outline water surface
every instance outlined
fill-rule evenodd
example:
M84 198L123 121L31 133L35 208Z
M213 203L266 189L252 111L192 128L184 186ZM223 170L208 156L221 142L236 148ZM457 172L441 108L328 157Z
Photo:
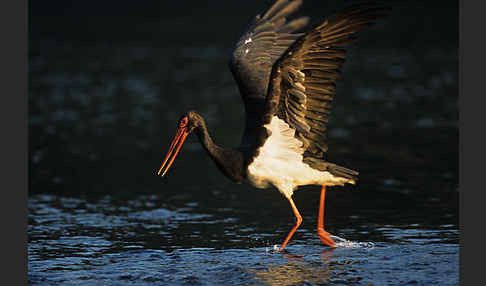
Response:
M304 223L283 252L276 251L294 222L289 211L281 217L265 215L263 209L252 215L247 213L251 208L236 209L213 207L202 211L199 202L186 202L184 207L175 208L157 196L143 196L127 201L117 201L107 196L93 203L79 198L38 195L29 199L29 284L34 285L227 285L412 285L458 285L459 234L456 217L446 212L440 225L426 223L438 218L427 218L425 223L410 223L422 221L418 217L382 224L381 209L360 216L360 211L349 213L347 217L336 216L333 212L327 211L327 229L334 234L347 240L334 249L324 246L315 233L316 215L304 215ZM174 203L181 199L174 198L167 201Z

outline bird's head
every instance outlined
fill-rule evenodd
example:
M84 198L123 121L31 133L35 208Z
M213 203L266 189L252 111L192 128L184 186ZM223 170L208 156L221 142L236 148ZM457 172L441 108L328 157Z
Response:
M169 148L169 150L157 174L163 176L164 176L174 161L179 152L181 147L189 134L197 128L203 124L202 116L197 113L193 111L188 111L179 118L178 125L178 130Z

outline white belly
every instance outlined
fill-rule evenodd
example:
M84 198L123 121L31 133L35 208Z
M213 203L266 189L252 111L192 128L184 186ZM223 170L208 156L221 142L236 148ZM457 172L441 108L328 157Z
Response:
M332 174L326 171L323 172L312 168L303 162L303 156L304 150L302 147L303 143L294 137L295 131L284 121L274 116L269 124L263 126L271 132L270 136L259 150L259 154L248 167L248 179L251 184L258 188L265 188L274 185L283 194L290 199L295 188L299 186L311 184L332 186L333 185L342 185L350 180L333 176Z

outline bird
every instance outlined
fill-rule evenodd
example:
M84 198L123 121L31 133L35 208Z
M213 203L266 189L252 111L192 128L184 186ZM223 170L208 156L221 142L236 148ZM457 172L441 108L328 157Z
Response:
M359 172L327 161L325 156L328 150L327 141L328 120L333 99L336 93L336 83L340 76L347 48L357 40L357 33L373 25L387 14L390 8L377 2L356 3L331 16L319 25L305 32L299 32L309 24L309 17L303 16L289 21L288 17L300 8L304 0L276 0L266 12L256 16L236 44L229 60L229 66L243 99L245 111L245 126L240 145L234 148L225 148L217 145L209 134L208 128L202 115L192 110L185 112L179 119L177 132L157 173L163 177L172 165L188 135L194 132L205 150L225 176L237 183L246 183L259 189L276 188L288 201L297 220L278 250L284 249L302 222L302 217L292 198L294 191L301 186L316 185L321 187L318 212L317 233L323 244L335 248L336 244L324 227L324 211L326 187L356 184Z

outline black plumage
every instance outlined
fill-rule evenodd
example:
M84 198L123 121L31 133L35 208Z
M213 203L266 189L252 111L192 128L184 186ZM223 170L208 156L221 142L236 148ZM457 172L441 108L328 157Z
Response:
M303 33L295 33L307 25L309 21L308 17L301 17L287 23L287 17L297 10L302 5L302 0L291 1L287 0L278 0L263 16L257 15L246 31L237 42L229 62L230 69L238 85L245 107L246 118L245 125L245 131L243 135L241 143L243 148L249 148L253 147L258 133L257 131L261 125L261 120L271 72L273 65L283 54L288 48L293 43L300 37L304 35Z
M359 173L342 167L337 168L324 161L324 154L328 149L326 141L327 127L328 120L336 90L336 82L340 75L340 70L345 61L345 48L356 40L355 35L364 28L371 26L376 20L384 16L389 8L376 3L362 3L349 7L297 39L275 63L272 69L261 124L268 124L274 115L288 123L292 128L296 129L295 137L301 140L305 149L303 161L316 169L329 171L335 175L353 178ZM259 128L261 137L269 136L265 130Z
M239 88L245 107L246 114L245 129L240 146L234 149L217 146L211 138L202 116L193 111L185 113L180 119L178 131L158 172L163 177L172 164L187 136L194 132L209 155L224 174L237 183L247 182L258 188L265 188L271 185L275 186L289 201L297 221L280 248L283 249L301 223L302 218L292 198L294 190L301 185L317 184L321 185L317 231L320 238L326 245L334 247L335 243L328 232L324 228L324 205L326 186L342 185L356 182L358 172L326 161L324 156L328 148L326 140L328 122L333 100L336 92L336 82L339 78L344 61L347 46L356 41L356 33L373 24L376 19L383 17L387 10L383 5L372 3L363 3L349 7L305 34L297 32L308 24L308 17L302 17L287 22L287 18L301 6L303 0L277 0L271 8L262 16L258 15L237 43L230 59L230 67Z

